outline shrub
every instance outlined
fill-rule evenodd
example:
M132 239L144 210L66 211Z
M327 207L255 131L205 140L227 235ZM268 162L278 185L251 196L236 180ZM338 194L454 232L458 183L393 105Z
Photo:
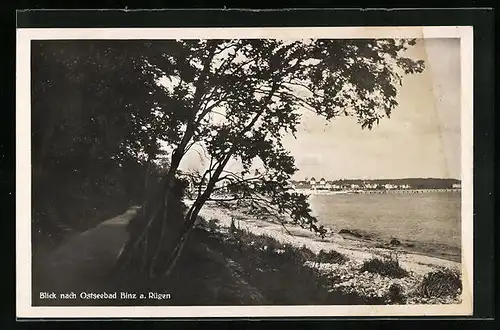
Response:
M283 246L284 251L281 256L283 257L281 258L294 262L292 263L301 264L301 265L305 262L310 260L314 260L317 256L312 251L305 246L305 245L300 248L298 248L290 244L287 244Z
M418 290L419 295L426 298L438 298L447 297L451 296L454 297L460 294L462 290L462 285L460 273L456 270L446 269L435 271L427 274L419 285Z
M316 258L316 254L304 245L299 249L299 252L303 261L305 262L306 261L313 260Z
M198 227L203 228L207 226L207 222L205 218L202 216L198 215L197 218L197 219L195 223L196 223L196 227Z
M230 228L230 232L232 233L236 232L235 219L233 216L231 219Z
M401 243L398 239L394 238L391 239L389 244L392 246L400 246L401 244Z
M364 262L360 270L380 274L380 275L395 278L401 278L407 276L408 272L400 266L397 258L391 257L386 257L383 259L375 258L375 257L371 259Z
M362 238L364 236L357 230L346 229L342 229L337 233L342 234L346 234L351 235L358 238Z
M247 231L243 229L237 228L236 228L233 233L235 238L241 242L244 243L250 244L251 241L253 241L253 236Z
M269 252L273 252L279 248L280 248L281 244L275 239L274 238L267 235L260 235L256 237L255 242L258 248L264 249Z
M406 298L404 294L404 290L402 286L396 283L393 283L389 288L388 292L386 296L386 299L388 303L397 304L403 304L406 302Z
M321 263L327 263L344 264L347 260L348 262L348 258L342 254L336 251L332 250L328 252L323 251L325 250L320 250L317 257L317 261Z
M220 221L217 219L212 218L212 219L209 220L207 225L210 232L214 233L215 232L220 228L220 224L219 226Z

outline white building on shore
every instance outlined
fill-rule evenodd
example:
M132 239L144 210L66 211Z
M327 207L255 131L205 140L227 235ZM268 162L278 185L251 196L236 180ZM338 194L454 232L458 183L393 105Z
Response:
M373 184L368 183L364 185L364 188L368 190L373 190L378 188L378 184L373 183Z

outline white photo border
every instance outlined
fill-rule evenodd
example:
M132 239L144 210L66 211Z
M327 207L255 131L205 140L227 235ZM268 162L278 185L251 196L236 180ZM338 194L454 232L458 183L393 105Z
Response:
M16 71L16 314L18 318L151 318L264 317L360 317L445 316L471 316L473 312L473 26L414 27L345 27L205 28L17 28ZM132 39L154 40L163 39L225 39L230 38L262 38L291 39L314 38L348 39L373 38L460 38L461 66L461 162L462 184L462 263L463 297L461 305L408 305L358 306L317 305L275 306L215 306L93 307L44 307L32 306L31 229L31 119L31 40L37 40Z

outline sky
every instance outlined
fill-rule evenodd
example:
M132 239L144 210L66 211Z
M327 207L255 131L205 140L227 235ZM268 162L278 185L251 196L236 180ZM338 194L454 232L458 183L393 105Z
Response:
M408 75L403 78L403 85L398 91L398 105L393 111L390 119L385 118L371 130L361 129L355 118L347 117L337 118L330 122L308 111L304 111L301 124L298 128L297 139L290 136L284 137L284 146L295 156L296 165L299 170L292 179L301 180L313 176L317 178L323 177L329 180L342 179L381 179L418 177L453 178L460 179L460 158L460 123L461 119L460 94L460 39L427 39L419 41L406 55L414 59L423 59L427 67L422 74ZM191 169L201 163L198 153L191 153L182 164L183 169Z

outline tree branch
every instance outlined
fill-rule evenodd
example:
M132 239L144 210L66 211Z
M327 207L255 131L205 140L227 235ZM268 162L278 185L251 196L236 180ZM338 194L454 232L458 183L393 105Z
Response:
M218 165L211 180L209 182L205 190L195 201L186 216L188 220L186 224L187 228L185 232L181 237L180 241L177 245L172 254L171 254L167 263L168 267L165 273L167 277L171 272L181 252L187 238L193 230L197 214L210 195L214 188L217 180L235 151L237 145L234 144L223 160ZM279 87L278 81L274 81L272 90L271 91L261 110L256 114L252 120L240 133L242 135L246 133L255 123L265 110L274 93Z
M230 55L226 60L224 60L216 71L214 76L219 77L221 72L226 69L226 67L230 65L231 61L232 63L236 57L238 52L243 47L241 44L235 49L235 53Z
M222 202L236 201L242 199L239 197L236 197L232 198L211 198L207 199L207 201Z
M312 94L317 97L323 98L325 96L323 95L317 94L316 92L306 85L302 83L297 82L293 82L289 81L290 82L283 82L283 84L287 84L302 87L304 88Z
M204 108L201 113L195 121L195 125L198 125L209 112L214 108L220 104L225 100L224 97L221 97L211 105ZM223 93L222 95L224 95Z
M230 43L230 44L224 47L218 48L218 51L215 52L215 55L217 55L228 49L238 45L238 43Z

